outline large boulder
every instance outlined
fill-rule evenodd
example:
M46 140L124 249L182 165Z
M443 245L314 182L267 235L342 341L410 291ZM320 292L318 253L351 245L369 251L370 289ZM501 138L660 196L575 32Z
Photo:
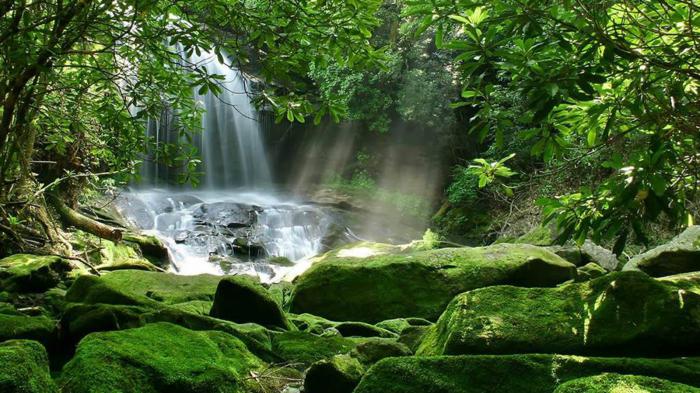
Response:
M684 290L673 284L659 281L640 272L619 272L583 283L568 284L557 288L522 288L510 286L498 286L480 289L458 295L450 304L435 326L431 328L421 344L418 353L425 355L544 353L639 355L695 354L700 348L700 295Z
M222 279L218 284L210 316L238 323L255 323L265 326L286 329L294 327L287 319L279 304L275 302L268 291L251 277L243 276L235 276Z
M106 273L99 277L91 276L80 276L69 289L66 295L66 299L71 302L88 303L92 304L97 303L133 305L145 305L164 304L173 305L197 300L212 301L221 277L212 275L182 276L173 274L134 270L120 270Z
M320 336L305 332L290 332L276 333L271 336L272 344L272 352L279 356L282 360L291 364L299 364L307 366L315 362L333 357L333 356L347 353L355 347L357 343L351 339L342 337L337 335L328 335Z
M700 393L700 389L691 386L657 378L641 376L613 374L607 373L601 375L577 379L563 384L556 389L553 393L622 393L626 392L633 393Z
M577 266L583 266L590 263L594 263L599 266L608 271L613 271L617 270L620 263L616 256L609 250L596 244L587 239L581 246L552 246L547 248L568 261L573 263Z
M700 226L691 226L682 233L668 243L650 250L633 258L623 266L623 270L641 270L654 277L659 277L694 271L700 271Z
M0 288L6 291L15 292L43 292L57 285L65 278L72 268L70 263L61 257L55 256L41 256L26 254L17 254L0 260Z
M397 251L389 246L379 247L359 244L328 253L295 281L296 286L291 300L291 311L297 313L308 313L339 321L360 321L373 323L398 317L419 317L436 320L452 298L462 292L491 285L506 284L541 287L552 286L574 278L576 274L575 266L543 248L529 245L502 244L478 248L457 248L422 251Z
M59 381L64 391L72 393L129 392L151 393L162 392L202 393L211 392L227 392L236 393L249 391L246 386L255 382L249 378L251 372L263 367L263 362L252 354L241 341L226 333L215 331L195 332L169 323L157 323L134 329L90 334L81 341L73 358L64 368Z
M40 343L34 341L22 340L13 340L0 343L0 392L5 393L52 393L59 392L50 375L48 359L46 351Z
M660 378L696 387L700 386L700 363L697 358L659 359L629 358L589 358L577 356L547 355L477 355L467 356L407 357L389 358L382 360L368 370L354 393L500 393L507 392L530 393L551 393L561 384L574 379L608 373L633 374Z

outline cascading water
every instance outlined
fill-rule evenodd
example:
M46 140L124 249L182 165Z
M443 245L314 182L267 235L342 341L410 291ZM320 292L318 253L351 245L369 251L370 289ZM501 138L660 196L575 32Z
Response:
M172 270L180 274L250 274L259 276L263 281L276 281L286 274L295 271L295 264L321 252L324 238L331 225L330 216L316 206L300 204L275 196L272 187L272 179L256 113L248 97L249 83L238 70L220 62L213 54L193 55L188 61L205 67L210 74L224 75L223 91L218 97L209 92L203 95L196 94L195 98L205 111L202 117L202 133L194 141L200 152L203 165L203 190L171 191L154 188L172 182L176 169L157 164L154 156L144 165L141 184L136 191L124 193L116 205L134 225L161 238L171 251ZM172 125L178 120L176 114L164 112L160 119L150 121L147 133L159 143L178 143L180 137Z

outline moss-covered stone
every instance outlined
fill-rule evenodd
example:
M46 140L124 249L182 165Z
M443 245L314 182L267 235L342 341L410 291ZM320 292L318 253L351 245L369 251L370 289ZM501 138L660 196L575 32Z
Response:
M0 342L13 339L25 339L38 341L46 345L50 345L54 340L56 322L44 316L39 316L33 317L22 315L14 315L0 314Z
M608 272L604 268L597 264L592 262L591 262L577 269L577 276L575 281L580 282L589 280L600 277L606 274Z
M133 305L151 305L155 302L172 305L196 300L213 301L215 290L222 277L210 275L182 276L173 274L133 270L121 270L103 274L99 277L89 276L78 277L66 295L66 299L71 302L88 303L99 303Z
M417 317L436 319L450 300L457 294L465 291L490 285L505 284L528 286L552 286L576 277L575 266L543 248L527 245L500 244L493 246L477 248L459 248L374 255L364 252L366 247L347 248L327 254L296 280L290 310L296 313L306 312L338 321L359 321L373 323L399 317Z
M144 319L143 315L149 310L135 306L114 305L108 304L72 304L66 308L60 323L60 333L61 339L70 344L77 344L82 338L90 333L125 329L139 327L144 324Z
M373 338L359 344L351 351L350 355L356 358L365 366L369 366L387 357L395 357L408 356L412 355L411 350L405 345L394 340L377 338Z
M17 254L0 260L0 288L6 291L15 292L42 292L56 286L65 278L72 268L70 263L64 259L57 256L39 256L27 254Z
M0 392L5 393L52 393L59 392L49 373L49 367L47 355L43 346L39 343L35 341L21 340L13 340L0 343Z
M397 334L401 334L406 328L413 326L428 326L433 323L425 319L419 318L394 318L396 319L385 320L374 325L377 327L388 330Z
M272 352L285 361L291 363L298 363L307 366L314 362L329 358L335 355L347 353L356 346L356 342L350 339L337 336L319 336L304 332L285 332L272 334Z
M304 380L304 393L352 393L362 377L364 373L364 368L357 359L347 355L337 355L331 358L314 363L307 371Z
M546 355L478 355L468 356L406 357L384 359L369 369L356 389L353 393L500 393L507 392L530 393L551 393L561 384L574 379L606 373L632 374L656 377L696 387L700 385L700 363L697 358L661 359L626 358L591 358L576 356Z
M306 313L302 314L290 314L289 319L297 328L299 330L317 335L321 335L329 329L334 329L338 323L336 322L330 321L324 318Z
M214 301L198 300L193 300L187 302L174 304L171 307L175 308L188 313L207 316L209 315Z
M335 328L343 337L372 337L395 338L399 336L397 334L385 329L365 323L359 322L344 322L336 324Z
M275 302L266 289L251 277L243 276L223 278L218 285L210 315L214 317L238 323L255 323L265 326L289 329L295 327L287 319L279 304Z
M700 389L687 385L652 377L629 375L607 374L577 379L564 383L555 390L554 393L700 393Z
M430 326L410 326L402 331L399 337L398 342L403 344L407 346L411 351L415 353L418 349L423 339L426 335L430 329Z
M700 271L700 226L691 226L686 230L668 243L650 250L631 259L628 263L624 265L623 270L641 270L654 277L660 277L695 271Z
M498 286L471 291L457 296L421 343L418 353L423 355L458 354L496 354L535 353L660 355L697 353L700 342L700 295L682 290L671 284L656 280L640 272L613 273L588 282L570 284L557 288L523 288L508 286Z
M81 341L74 357L64 368L60 378L60 383L64 391L73 393L126 392L152 393L161 392L247 392L246 386L253 383L248 377L250 372L262 368L264 363L250 352L241 341L226 333L215 331L195 332L169 323L157 323L134 329L90 334Z

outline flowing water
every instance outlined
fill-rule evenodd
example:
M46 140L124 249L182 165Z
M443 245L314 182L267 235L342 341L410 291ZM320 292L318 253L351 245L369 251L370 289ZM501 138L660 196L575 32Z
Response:
M161 238L169 248L173 264L171 269L180 274L230 274L245 273L259 276L263 281L274 281L302 266L301 262L322 251L324 237L331 225L330 217L321 209L312 205L294 202L292 198L278 196L274 189L258 116L247 94L251 86L241 72L226 64L220 63L214 55L205 53L186 60L204 66L210 74L224 75L223 92L218 97L209 92L203 95L195 94L195 98L205 111L202 120L202 133L193 141L201 154L203 175L202 190L176 191L159 188L172 182L179 169L156 164L157 156L148 157L142 171L142 181L135 190L123 194L117 204L127 218L140 228ZM177 120L176 114L164 112L160 119L150 120L146 135L161 143L179 143L180 137L173 126Z

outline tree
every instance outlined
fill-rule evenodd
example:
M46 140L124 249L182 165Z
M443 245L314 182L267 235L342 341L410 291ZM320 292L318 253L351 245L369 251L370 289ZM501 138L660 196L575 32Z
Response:
M436 26L436 40L443 49L458 51L455 61L459 67L463 85L462 100L454 105L474 112L467 128L485 141L500 148L508 134L530 148L530 153L546 162L553 171L570 170L582 161L592 162L602 180L571 194L543 200L545 219L556 221L562 230L560 240L574 239L580 242L589 237L595 240L616 239L615 251L621 252L632 233L642 242L646 242L645 227L663 215L672 225L685 222L698 188L698 88L700 80L700 5L691 0L641 1L613 0L578 1L560 0L500 0L487 2L438 0L427 4L421 1L408 1L407 14L419 19L424 28ZM458 34L456 39L444 39L451 34Z
M333 102L316 96L312 82L306 78L310 65L319 65L331 57L352 67L362 67L381 61L381 55L368 43L368 33L376 22L373 16L378 0L293 0L282 2L260 0L170 1L148 0L42 0L38 1L14 0L0 3L0 169L3 181L0 191L0 229L18 248L46 246L49 250L65 243L45 207L44 192L49 191L60 212L70 212L86 185L103 175L124 179L132 175L147 142L143 131L147 117L158 115L166 106L177 112L183 138L198 131L199 112L192 99L194 89L221 91L220 76L208 74L203 66L184 60L192 53L210 52L221 58L228 56L242 69L260 76L268 85L258 100L259 105L272 105L279 114L301 121L311 113L327 113ZM176 151L172 146L155 146L165 153L161 157L185 162L195 160L196 152L190 149Z

